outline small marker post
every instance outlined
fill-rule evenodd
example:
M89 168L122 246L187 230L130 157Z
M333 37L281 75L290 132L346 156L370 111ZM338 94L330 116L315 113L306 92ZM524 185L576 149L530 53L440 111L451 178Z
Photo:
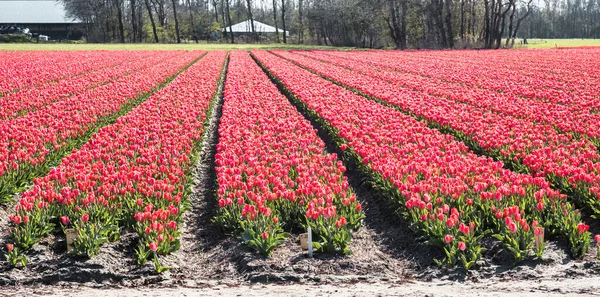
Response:
M309 257L313 257L313 251L312 238L312 234L311 229L309 226L307 231L308 233L308 255Z

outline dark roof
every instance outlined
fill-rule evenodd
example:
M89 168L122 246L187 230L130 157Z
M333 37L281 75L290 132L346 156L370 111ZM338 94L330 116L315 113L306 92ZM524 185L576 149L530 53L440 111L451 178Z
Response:
M53 24L64 24L81 23L81 21L76 18L68 17L66 10L63 4L57 1L49 1L45 0L29 1L0 0L0 24L36 24L40 23Z

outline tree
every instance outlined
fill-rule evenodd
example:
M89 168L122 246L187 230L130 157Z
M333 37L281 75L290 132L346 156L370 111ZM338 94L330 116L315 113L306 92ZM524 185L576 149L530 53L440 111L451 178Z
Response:
M222 32L226 40L233 43L235 39L231 28L233 23L248 19L254 40L258 40L256 21L271 23L276 27L276 36L273 41L279 42L281 29L297 33L298 42L339 46L375 47L394 46L399 49L416 48L453 48L455 38L469 38L469 43L479 47L491 49L512 46L517 35L548 38L561 38L576 37L589 38L600 37L600 0L543 0L544 6L535 6L531 0L295 0L263 0L259 1L243 0L58 0L64 3L70 16L79 18L83 23L83 29L89 42L158 42L174 38L181 43L181 34L197 39L210 37L211 33L229 27ZM284 33L283 42L288 43L288 35ZM144 20L149 20L148 25L144 27Z
M134 0L130 0L131 12L132 32L132 42L135 43L137 42L137 32L136 13L135 9L136 3L136 1Z
M298 18L299 26L298 33L299 39L299 43L303 43L304 41L304 32L303 13L303 0L299 0L298 5L298 12L299 16Z
M230 10L229 0L223 0L226 2L227 14L228 24L230 32L231 43L234 44L234 35L232 29L231 15Z
M522 17L518 18L518 19L515 27L513 31L513 21L514 15L517 9L516 8L516 2L517 1L513 2L512 13L511 13L509 26L508 37L506 41L506 47L511 47L512 48L514 46L515 38L523 20L524 20L530 15L532 7L531 8L532 2L534 0L529 0L526 6L526 12ZM509 45L509 39L510 41L510 46Z
M277 23L277 5L276 0L273 0L273 13L274 23L276 34L276 42L279 43L280 41L279 37L279 33ZM284 30L284 34L285 36L285 32Z
M176 36L177 42L178 44L181 43L180 33L179 28L179 24L177 16L177 13L176 0L172 0L173 11L175 24Z
M219 23L219 16L218 9L217 0L212 0L213 8L214 8L215 22Z
M454 46L454 36L452 28L452 16L451 12L452 0L445 0L446 16L446 26L448 34L447 44L448 48L453 48Z
M283 38L283 43L286 44L287 42L286 26L285 13L285 0L281 0L282 4L282 20Z
M194 16L192 8L191 1L189 0L187 0L188 8L189 12L191 29L190 32L195 42L198 43L198 38L196 32L196 28L194 22Z
M258 42L258 37L255 30L254 21L252 13L252 4L251 0L246 0L247 6L247 11L248 17L250 21L252 34L256 42L257 40Z
M145 4L151 23L154 39L156 43L159 43L159 41L157 33L156 26L153 15L151 9L150 5L149 0L145 0Z
M395 44L397 49L403 50L407 48L406 31L406 14L407 0L387 0L388 4L389 13L390 17L385 19L386 20L390 34Z
M122 4L120 0L115 0L115 4L117 8L117 12L119 27L120 41L121 43L125 43L123 20L122 14L122 10L121 6Z

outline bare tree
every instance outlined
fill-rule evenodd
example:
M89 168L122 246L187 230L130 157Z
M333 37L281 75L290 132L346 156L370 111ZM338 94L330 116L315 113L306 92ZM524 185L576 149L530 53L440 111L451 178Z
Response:
M137 32L136 13L135 9L136 7L136 1L134 0L130 0L131 12L132 32L132 42L135 43L137 42Z
M388 8L390 17L386 19L387 25L389 29L392 38L395 44L397 49L401 49L403 50L407 48L406 33L406 0L387 0Z
M122 12L122 8L121 6L122 4L120 0L115 0L115 4L117 9L117 14L119 27L120 41L121 43L125 43L123 20Z
M234 36L232 28L231 16L230 9L229 0L224 0L226 3L227 13L227 17L229 26L231 41L232 44L234 44Z
M531 8L532 2L534 0L528 0L528 2L526 6L526 13L518 19L515 27L513 31L513 19L516 9L516 2L517 1L513 2L513 10L511 14L509 26L508 37L506 41L506 46L511 48L514 46L515 38L523 20L527 18L530 15L532 7ZM509 39L511 43L509 47Z
M282 20L283 38L283 42L284 44L287 43L287 33L286 28L285 11L285 0L281 0L282 4Z
M172 0L173 11L175 24L176 36L177 42L178 44L181 43L180 32L179 28L179 24L177 16L177 9L176 4L177 0Z
M250 21L252 34L254 38L255 41L259 40L255 30L254 21L252 13L252 4L251 0L246 0L247 6L247 11L248 17Z
M280 42L279 33L277 22L277 5L276 0L273 0L273 13L274 23L276 34L276 42L278 43Z
M447 45L450 49L454 47L454 36L452 28L452 14L451 12L452 0L445 0L446 16L445 21L446 19L446 26L448 34Z
M298 18L299 24L298 33L299 39L299 43L303 43L304 41L304 31L303 12L303 0L299 0L298 5L298 13L299 17Z
M196 32L196 28L194 24L194 16L192 8L191 0L187 0L188 7L190 20L191 29L190 32L194 41L197 43L198 43L198 38Z
M464 39L465 33L465 6L466 0L460 0L460 38L463 39Z
M148 12L149 18L151 23L154 39L157 44L159 41L157 33L156 26L152 12L150 5L149 0L145 0L145 5Z
M212 4L214 8L215 18L215 22L219 23L219 18L218 7L217 0L212 0Z

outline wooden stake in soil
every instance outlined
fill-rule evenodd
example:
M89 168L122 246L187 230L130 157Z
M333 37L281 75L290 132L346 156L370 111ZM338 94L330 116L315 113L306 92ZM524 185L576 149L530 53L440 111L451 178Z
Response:
M73 248L73 243L75 239L77 239L78 236L74 229L70 228L65 230L67 246L67 251L70 252Z
M308 233L303 233L301 234L300 235L300 240L301 248L304 250L308 250Z

